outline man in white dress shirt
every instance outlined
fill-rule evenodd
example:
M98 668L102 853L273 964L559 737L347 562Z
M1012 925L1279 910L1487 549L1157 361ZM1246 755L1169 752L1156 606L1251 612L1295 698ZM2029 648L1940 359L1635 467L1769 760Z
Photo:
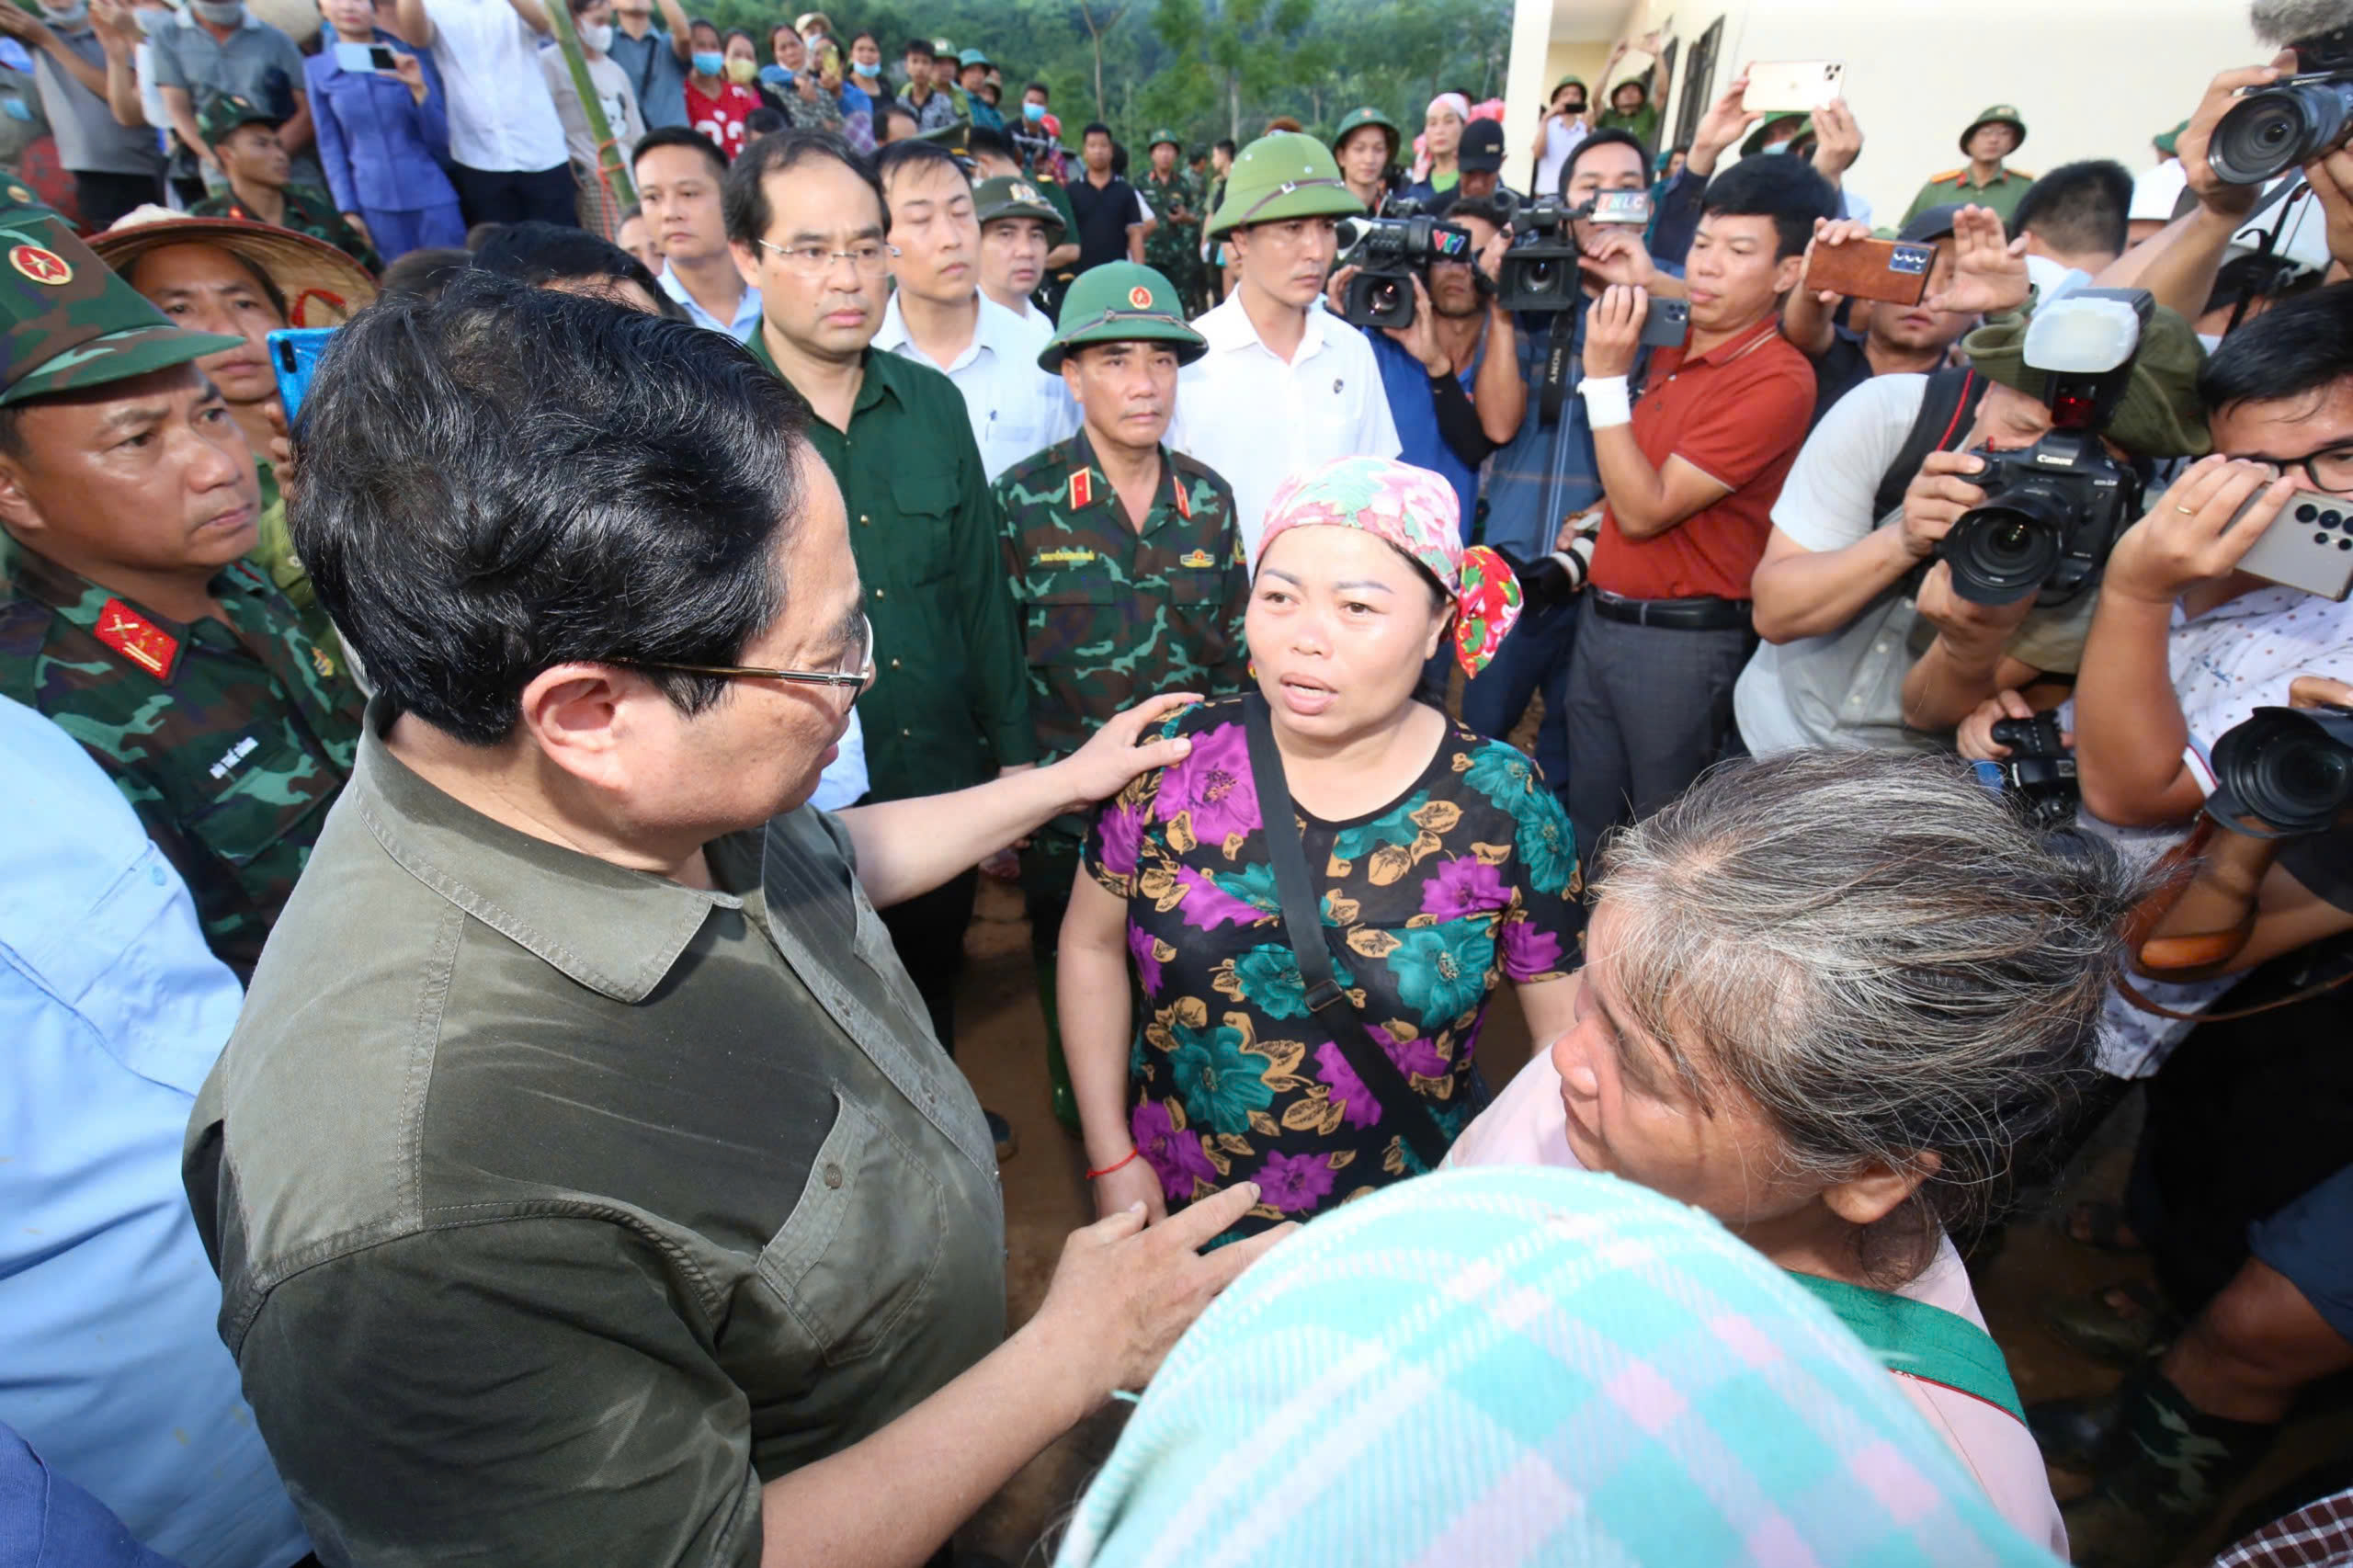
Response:
M1266 510L1279 482L1292 472L1345 455L1395 458L1402 449L1371 348L1358 331L1322 307L1323 294L1336 255L1336 220L1365 211L1323 144L1304 133L1277 132L1252 142L1237 157L1219 207L1204 227L1206 239L1224 242L1239 262L1240 278L1233 296L1194 323L1210 350L1181 372L1177 416L1167 444L1222 474L1232 485L1245 556L1255 559Z
M962 396L987 476L993 482L1010 466L1068 437L1078 428L1078 412L1062 381L1039 369L1037 362L1054 329L1041 315L1019 316L981 291L981 229L971 180L954 155L932 142L914 140L892 143L878 153L877 167L888 200L892 270L897 284L874 342L875 348L929 364L947 374Z
M563 127L537 60L538 39L553 37L553 25L541 0L397 0L398 30L414 44L431 49L446 90L451 160L449 170L468 224L534 219L577 227L576 199Z

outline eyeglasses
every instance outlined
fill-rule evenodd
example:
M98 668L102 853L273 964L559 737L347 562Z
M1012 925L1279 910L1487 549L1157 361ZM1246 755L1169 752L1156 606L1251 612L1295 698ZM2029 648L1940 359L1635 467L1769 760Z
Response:
M2353 494L2353 443L2340 442L2333 446L2296 458L2277 458L2267 455L2253 455L2248 460L2270 463L2282 471L2283 476L2291 476L2301 470L2311 489L2338 494Z
M731 678L764 678L862 690L875 679L874 638L870 619L861 613L859 639L846 653L841 668L824 672L745 666L709 665L666 662L630 660L612 661L632 668L702 675Z
M757 244L780 256L787 269L804 280L818 281L827 277L835 262L847 259L860 277L880 277L886 269L889 260L901 255L897 247L875 241L859 241L845 250L835 250L822 244L802 244L787 247L760 239Z

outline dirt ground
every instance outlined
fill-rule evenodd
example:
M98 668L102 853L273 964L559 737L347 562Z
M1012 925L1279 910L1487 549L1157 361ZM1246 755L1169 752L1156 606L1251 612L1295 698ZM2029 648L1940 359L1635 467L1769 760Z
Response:
M985 1105L1011 1120L1019 1150L1004 1166L1010 1322L1024 1322L1041 1301L1066 1233L1091 1220L1079 1142L1063 1132L1051 1113L1039 1008L1019 892L1008 885L984 877L958 1005L958 1058ZM2046 1218L2014 1222L1998 1254L1973 1270L1979 1299L2025 1401L2093 1393L2112 1386L2119 1373L2070 1350L2040 1324L2039 1309L2052 1298L2147 1274L2135 1259L2103 1255L2067 1241ZM1041 1538L1066 1514L1115 1441L1127 1407L1116 1403L1032 1461L958 1537L961 1547L1012 1564L1051 1562ZM2272 1457L2222 1511L2224 1518L2324 1460L2353 1453L2353 1411L2340 1411L2292 1423ZM2115 1196L2121 1187L2135 1121L2130 1101L2065 1183L2060 1203L2086 1195ZM1499 1086L1528 1060L1531 1042L1508 991L1495 1002L1480 1046L1480 1062L1490 1085ZM2223 1542L2206 1538L2184 1542L2178 1563L2202 1562ZM2084 1488L2086 1480L2053 1472L2054 1486L2063 1499Z

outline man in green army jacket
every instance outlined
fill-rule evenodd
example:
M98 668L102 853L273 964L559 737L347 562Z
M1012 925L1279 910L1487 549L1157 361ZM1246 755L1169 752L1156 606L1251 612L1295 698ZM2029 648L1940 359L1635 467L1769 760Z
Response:
M1062 375L1083 413L1080 433L1006 470L995 487L1005 518L1005 563L1023 621L1032 718L1042 761L1069 755L1119 711L1149 696L1177 690L1219 697L1241 689L1247 674L1243 626L1249 589L1230 485L1211 469L1161 444L1175 411L1179 367L1204 353L1207 341L1187 325L1175 287L1153 267L1111 262L1083 274L1065 300L1061 329L1039 359L1040 368ZM1046 1022L1055 1110L1067 1126L1077 1126L1055 1018L1055 951L1086 830L1083 816L1060 817L1032 835L1021 871Z
M213 150L228 180L228 189L198 202L190 210L192 216L230 218L264 223L309 235L332 245L377 276L383 264L369 241L340 214L330 194L315 187L291 181L291 160L277 135L283 118L232 94L211 98L199 118L199 129Z
M10 186L0 203L0 546L9 589L0 607L0 692L57 722L98 760L188 883L213 951L244 979L354 762L361 705L320 621L307 620L242 557L256 545L260 506L254 460L217 391L193 364L239 340L180 329L107 268L58 216Z
M1201 266L1199 255L1200 220L1204 211L1201 189L1179 165L1180 146L1173 131L1165 129L1154 131L1148 149L1149 165L1138 186L1160 221L1146 239L1146 263L1175 284L1188 317L1207 309L1201 290Z
M809 406L808 437L841 489L874 639L877 678L859 702L872 801L886 801L961 789L1036 761L1019 635L996 555L1000 521L961 395L946 375L926 364L870 348L884 318L888 286L888 208L870 162L826 133L793 130L759 139L729 169L722 205L737 268L762 297L763 321L745 346ZM975 896L977 875L970 870L891 909L884 918L944 1045L953 1053L953 990Z

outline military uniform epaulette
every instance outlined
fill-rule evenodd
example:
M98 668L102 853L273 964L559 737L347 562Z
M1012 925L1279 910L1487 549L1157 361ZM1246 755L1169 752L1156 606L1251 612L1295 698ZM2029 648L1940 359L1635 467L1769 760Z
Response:
M1960 168L1937 174L1929 177L1927 184L1958 183L1965 180L1970 171L1968 165ZM2006 177L2031 181L2039 176L2028 171L2005 165L2002 172Z
M0 602L0 694L21 702L28 702L33 687L33 665L46 638L51 618L50 608L31 599L12 596Z

